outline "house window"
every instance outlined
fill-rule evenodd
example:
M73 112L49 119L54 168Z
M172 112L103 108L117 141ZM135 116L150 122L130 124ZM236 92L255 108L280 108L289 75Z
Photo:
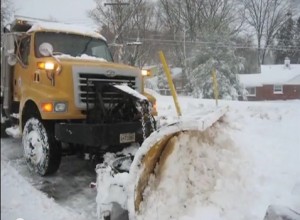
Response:
M247 87L246 89L248 93L247 96L256 96L256 87Z
M276 94L283 94L283 86L281 85L274 85L273 88L273 93Z

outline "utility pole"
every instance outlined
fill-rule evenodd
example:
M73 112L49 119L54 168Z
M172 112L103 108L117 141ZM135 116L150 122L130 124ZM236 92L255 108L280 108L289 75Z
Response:
M119 37L124 30L124 28L123 28L125 20L131 18L138 8L142 0L140 0L134 7L131 13L127 14L123 20L118 28L119 30L116 34L113 40L111 45L118 45L119 47L118 55L119 59L119 63L121 59L121 55L123 52L123 47L124 45L121 46L118 44L116 42ZM131 4L128 2L124 2L116 1L118 2L114 2L104 3L104 6L128 6ZM137 45L136 43L135 45Z
M184 68L186 68L186 29L184 25L184 34L183 38L184 36L183 42L183 46L184 60Z

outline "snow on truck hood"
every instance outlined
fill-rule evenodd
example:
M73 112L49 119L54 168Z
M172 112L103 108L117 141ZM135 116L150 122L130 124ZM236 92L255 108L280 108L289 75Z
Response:
M106 41L106 38L91 28L83 26L71 24L61 23L56 22L36 21L32 21L32 27L27 31L28 33L36 31L45 30L49 30L59 32L69 33L73 33L77 34L90 36L95 38L99 38L105 41Z
M55 55L56 58L61 59L68 59L79 60L83 60L96 61L107 62L107 60L102 58L99 58L87 55L88 54L83 54L80 56L76 56L76 57L66 54L62 54L64 55Z
M73 64L78 65L83 65L87 67L97 65L102 61L101 66L104 67L122 70L126 72L130 71L128 72L134 73L139 75L140 73L140 69L137 67L124 64L120 63L111 62L106 60L106 59L94 57L95 56L90 56L86 54L84 54L75 57L67 54L64 54L60 55L55 55L54 57L61 61L63 65L64 62L72 62L72 66Z

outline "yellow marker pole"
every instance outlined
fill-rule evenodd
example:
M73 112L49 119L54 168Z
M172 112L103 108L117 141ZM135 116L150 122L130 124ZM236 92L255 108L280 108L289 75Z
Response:
M181 111L177 97L177 95L172 79L170 70L167 63L164 55L162 51L159 51L160 60L161 60L168 82L175 105L177 113L178 116L182 116Z
M212 72L213 88L214 93L214 97L216 101L216 106L218 106L218 99L219 95L218 84L216 76L216 69L214 68Z

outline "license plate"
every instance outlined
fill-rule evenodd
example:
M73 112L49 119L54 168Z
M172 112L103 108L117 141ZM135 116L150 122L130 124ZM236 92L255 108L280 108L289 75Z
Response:
M124 133L120 134L120 143L128 143L135 142L135 133Z

